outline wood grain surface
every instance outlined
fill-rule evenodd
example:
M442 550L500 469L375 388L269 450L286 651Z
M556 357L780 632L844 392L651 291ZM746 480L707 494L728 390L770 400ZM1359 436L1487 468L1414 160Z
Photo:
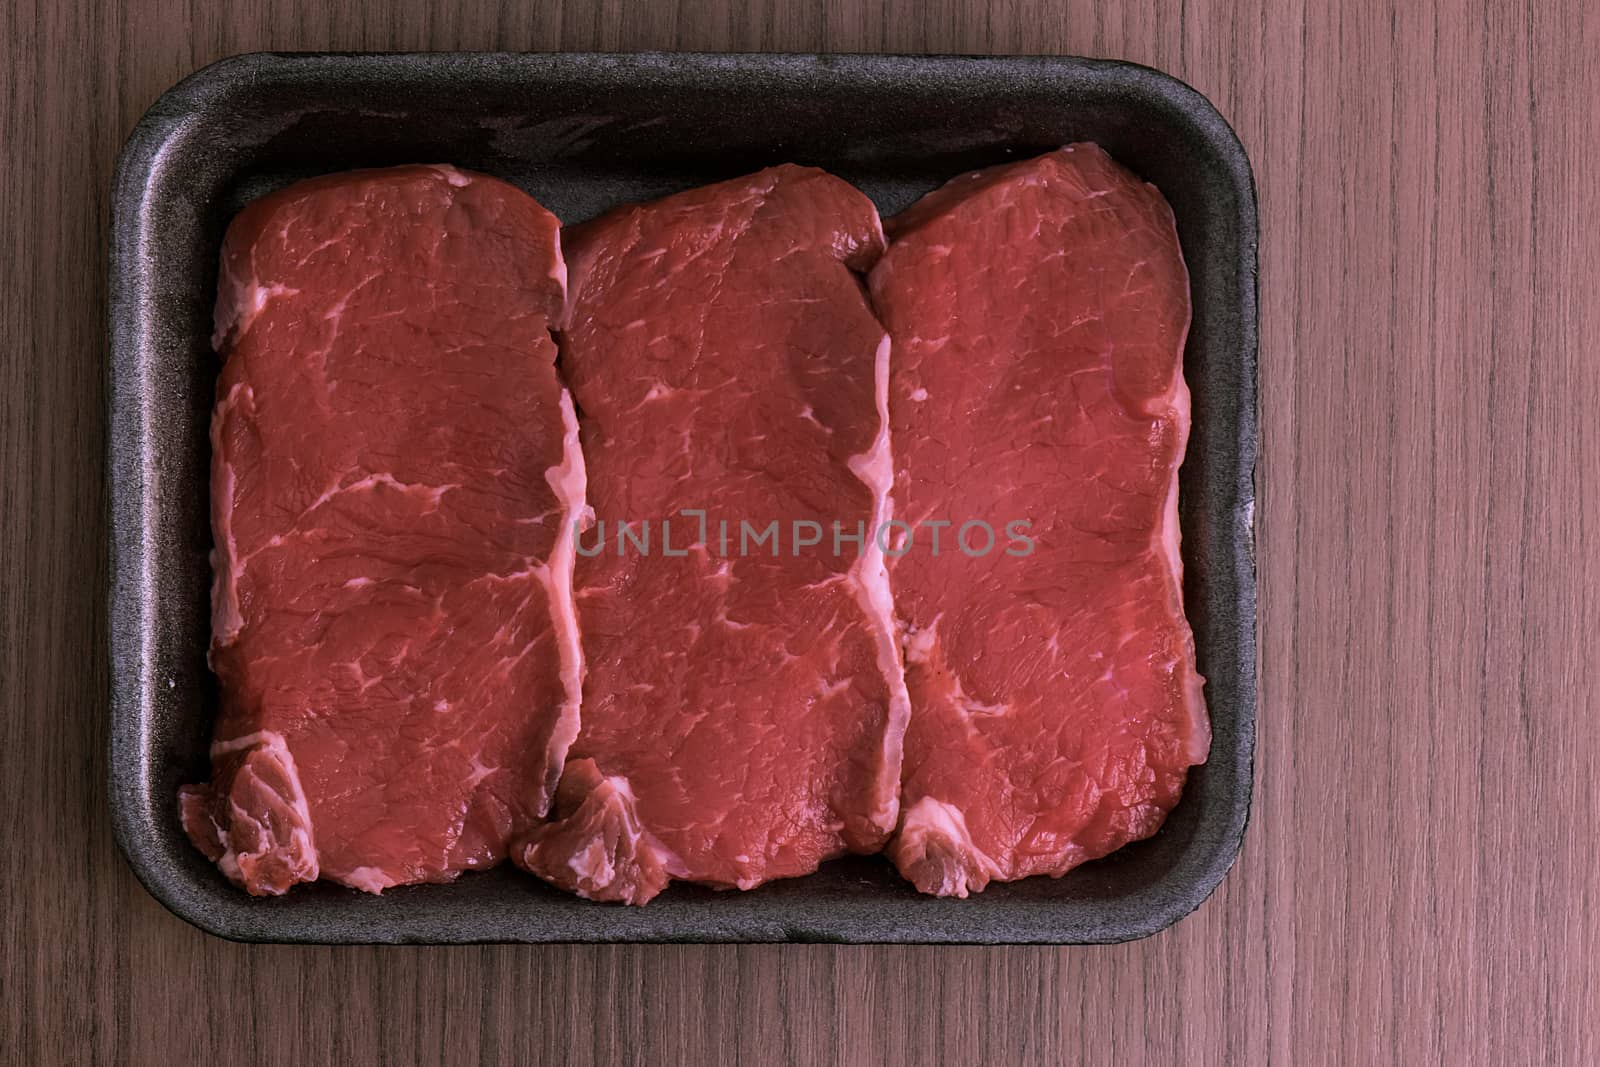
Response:
M460 3L9 0L0 12L0 455L0 829L0 1063L840 1063L1600 1064L1600 354L1600 13L1584 0L1380 2L939 0ZM1262 209L1261 707L1256 810L1240 862L1210 902L1162 936L1111 948L517 947L304 949L229 945L184 926L142 892L114 849L106 817L103 421L107 188L118 144L159 91L203 63L243 50L320 49L643 49L1045 52L1128 58L1167 69L1204 91L1233 122L1255 162Z

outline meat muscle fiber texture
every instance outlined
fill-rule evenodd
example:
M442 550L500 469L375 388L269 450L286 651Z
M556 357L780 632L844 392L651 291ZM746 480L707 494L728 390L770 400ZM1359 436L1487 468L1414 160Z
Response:
M644 903L675 878L740 889L812 871L827 857L880 848L896 822L901 741L908 710L883 562L870 531L891 512L886 408L889 347L854 271L868 268L883 250L881 226L872 202L844 182L813 169L785 166L609 214L564 236L572 278L561 363L578 405L596 527L582 542L576 595L587 664L583 729L562 777L554 821L534 832L517 861L554 884L591 898ZM617 551L617 523L651 524L651 551ZM741 546L741 522L779 525L780 548ZM793 537L795 522L817 523L821 544L799 547ZM834 524L848 536L867 530L866 548L833 540ZM695 519L679 513L705 510L705 540Z
M572 520L582 509L583 472L573 409L557 380L549 326L563 308L565 275L555 218L509 184L443 166L348 173L304 182L251 203L234 221L224 241L214 343L224 358L212 424L214 566L212 663L223 694L208 783L183 789L180 809L189 837L234 881L253 894L275 894L318 876L373 893L397 884L446 880L504 859L509 842L545 812L577 724L580 656L571 602Z
M1182 610L1176 480L1189 429L1189 403L1180 363L1190 316L1187 277L1169 208L1155 189L1138 181L1092 144L958 178L890 222L893 243L870 277L871 293L895 346L890 396L896 502L908 523L950 521L939 556L931 552L931 527L921 528L891 569L897 609L905 625L906 673L913 710L906 741L901 821L889 851L900 871L926 893L963 896L996 880L1062 872L1155 832L1180 795L1188 767L1205 759L1210 739L1190 630ZM956 541L961 525L986 521L998 536L987 554L981 527L970 527L966 553ZM1007 525L1019 519L1032 545L1006 537Z

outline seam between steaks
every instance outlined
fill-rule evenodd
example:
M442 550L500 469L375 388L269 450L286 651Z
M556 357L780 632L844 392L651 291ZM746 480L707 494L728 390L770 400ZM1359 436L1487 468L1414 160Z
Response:
M560 406L563 429L563 461L546 472L546 479L562 506L560 531L546 566L546 585L552 626L556 636L564 697L547 752L547 765L535 809L541 819L550 809L569 751L581 728L581 700L585 669L580 626L575 603L574 578L578 524L587 525L591 513L586 498L587 489L586 466L579 436L579 426L571 392L562 384Z
M889 702L879 759L878 806L869 818L883 833L892 833L899 818L901 769L904 737L909 723L910 703L900 646L899 627L880 534L894 515L892 490L894 473L888 404L891 351L891 337L885 332L876 351L874 367L874 398L880 424L871 449L850 458L849 469L873 494L869 541L849 571L858 602L873 633L878 667L889 687Z

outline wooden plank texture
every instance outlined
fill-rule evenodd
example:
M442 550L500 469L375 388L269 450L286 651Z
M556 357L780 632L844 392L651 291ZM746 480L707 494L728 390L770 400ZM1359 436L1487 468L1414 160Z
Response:
M837 1063L1600 1064L1600 671L1600 360L1589 347L1600 337L1600 13L1583 0L1057 2L1053 0L756 0L385 3L378 1L10 0L0 13L0 811L0 1063ZM160 90L207 60L259 49L732 49L1069 53L1127 58L1165 68L1207 93L1236 126L1255 163L1262 205L1261 730L1256 809L1241 861L1209 904L1168 932L1138 944L1096 949L753 947L518 947L310 949L227 945L184 926L143 893L115 852L105 809L103 387L107 186L119 141Z

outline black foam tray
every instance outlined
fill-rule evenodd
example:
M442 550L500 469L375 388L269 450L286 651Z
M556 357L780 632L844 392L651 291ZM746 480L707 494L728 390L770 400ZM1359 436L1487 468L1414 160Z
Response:
M1253 472L1256 450L1256 213L1251 171L1237 138L1204 97L1169 76L1136 65L1079 59L866 56L483 54L313 55L250 54L211 65L164 94L135 129L122 155L113 193L109 478L111 497L111 799L116 836L139 878L171 911L229 939L308 942L636 941L1112 942L1150 935L1196 908L1221 880L1239 849L1250 805L1256 696ZM1158 835L1056 879L1033 878L961 900L920 897L879 857L835 861L815 875L738 894L677 885L645 908L597 905L564 895L509 867L442 885L391 889L379 899L319 882L277 899L253 899L234 889L184 840L175 811L178 784L203 778L216 690L204 660L209 626L207 424L218 363L207 342L220 238L230 216L252 197L309 174L406 162L446 161L513 180L570 223L612 206L788 161L819 165L861 186L888 215L962 170L1038 153L1080 138L1095 141L1163 191L1174 210L1192 278L1195 314L1184 366L1193 392L1194 430L1180 485L1186 591L1215 734L1208 764L1195 770L1182 800Z

